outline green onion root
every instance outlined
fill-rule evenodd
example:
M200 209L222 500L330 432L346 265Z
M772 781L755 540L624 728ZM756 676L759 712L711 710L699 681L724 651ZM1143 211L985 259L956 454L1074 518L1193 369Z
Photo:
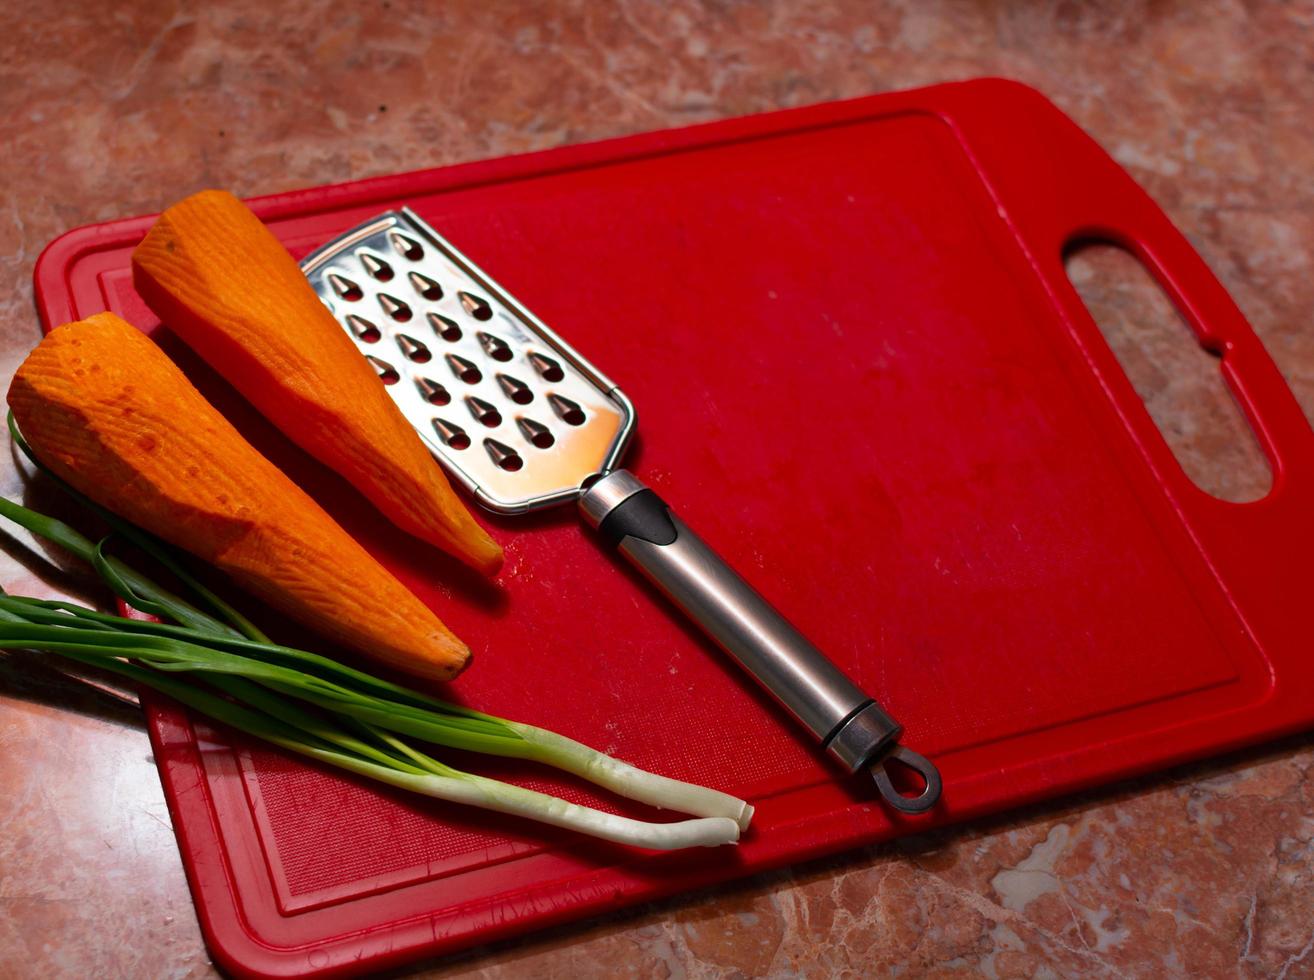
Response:
M619 795L660 808L670 808L680 812L707 818L727 818L733 820L741 831L747 829L755 809L745 801L706 787L676 780L643 770L554 732L512 722L507 722L535 749L526 756L586 779Z

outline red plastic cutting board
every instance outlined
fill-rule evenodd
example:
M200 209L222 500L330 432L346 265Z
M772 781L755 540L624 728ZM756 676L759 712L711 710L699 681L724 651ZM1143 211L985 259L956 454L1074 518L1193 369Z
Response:
M564 512L522 520L490 520L510 556L500 589L478 586L440 555L388 529L335 477L294 451L189 360L188 368L252 438L308 487L479 651L458 695L482 708L563 731L643 766L750 797L758 820L740 847L655 856L441 803L395 795L225 737L163 705L151 710L151 732L202 924L216 959L235 974L298 976L383 967L1111 780L1291 731L1314 723L1314 668L1305 627L1314 543L1314 436L1278 372L1229 297L1166 217L1107 155L1039 94L1011 83L981 80L259 199L251 204L297 255L386 208L408 203L621 384L639 406L640 440L628 461L765 594L907 726L906 742L935 758L945 777L944 803L927 819L892 818L863 777L848 778L821 757L805 734ZM1275 471L1273 492L1256 504L1227 504L1202 493L1184 475L1063 272L1064 245L1090 235L1125 243L1151 269L1221 364ZM75 230L51 244L36 268L38 307L47 326L111 307L147 329L155 323L131 289L127 256L150 222L143 218ZM505 764L494 770L592 799L571 783Z

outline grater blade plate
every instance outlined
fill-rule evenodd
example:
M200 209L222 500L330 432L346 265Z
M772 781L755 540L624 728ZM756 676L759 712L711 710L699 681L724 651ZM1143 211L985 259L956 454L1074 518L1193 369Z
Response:
M389 211L347 232L308 255L300 264L313 288L388 388L389 394L449 474L489 510L518 514L578 498L584 480L615 468L636 425L635 409L627 397L608 379L409 208Z

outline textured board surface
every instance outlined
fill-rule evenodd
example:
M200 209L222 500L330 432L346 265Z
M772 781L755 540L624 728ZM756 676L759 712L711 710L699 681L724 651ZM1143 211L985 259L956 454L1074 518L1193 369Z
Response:
M1118 778L1308 726L1314 719L1314 675L1299 611L1312 579L1303 559L1314 538L1314 436L1268 357L1224 291L1155 205L1075 126L1030 89L984 80L256 200L251 204L298 256L383 209L409 204L622 386L639 408L639 438L626 463L659 490L705 538L907 726L907 743L933 757L946 777L944 803L925 819L891 818L861 779L848 779L820 757L796 726L564 512L488 521L509 552L500 588L489 588L372 516L337 478L294 451L160 330L160 338L224 410L471 643L477 662L454 690L475 706L561 730L641 765L751 797L759 818L739 848L654 856L376 789L234 741L164 705L152 709L152 734L202 923L217 959L237 974L294 976L376 968ZM1143 258L1220 364L1271 460L1275 487L1264 500L1239 506L1210 498L1187 480L1064 275L1064 247L1089 236L1121 242ZM50 246L37 267L38 304L46 327L109 307L152 332L160 329L132 291L127 258L150 219L131 219L72 231ZM529 767L498 764L495 773L612 805Z

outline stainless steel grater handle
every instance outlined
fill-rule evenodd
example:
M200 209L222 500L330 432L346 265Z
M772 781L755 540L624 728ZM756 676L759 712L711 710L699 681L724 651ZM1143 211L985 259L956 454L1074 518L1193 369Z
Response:
M935 804L941 792L941 778L930 760L897 744L901 727L694 533L669 508L656 493L626 470L617 470L589 485L578 501L586 520L818 737L826 748L852 771L869 768L884 799L900 811L920 814ZM918 772L925 784L916 796L905 796L894 787L884 764L893 758Z

